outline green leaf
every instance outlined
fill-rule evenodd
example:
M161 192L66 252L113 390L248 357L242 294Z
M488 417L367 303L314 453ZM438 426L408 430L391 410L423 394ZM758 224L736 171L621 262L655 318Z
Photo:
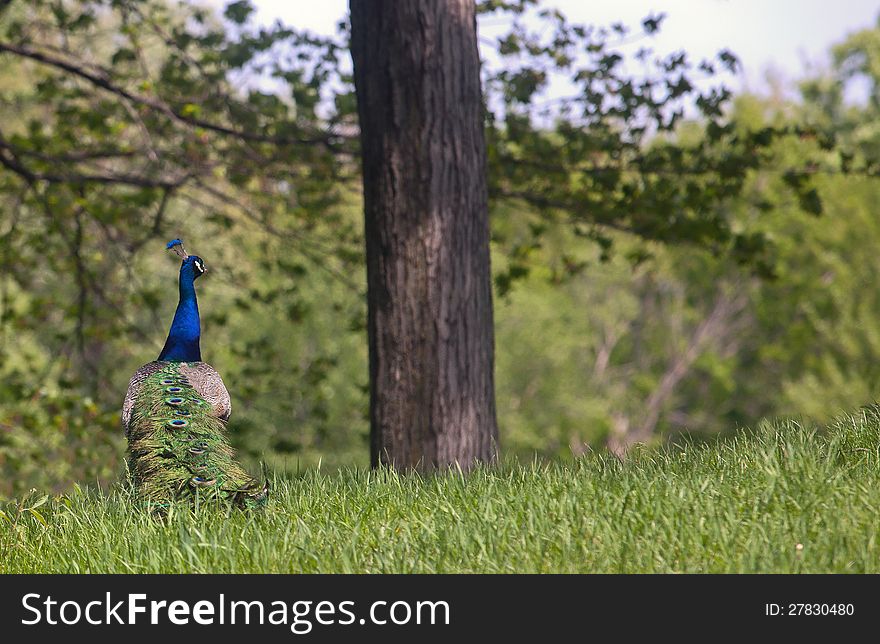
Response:
M136 61L136 54L132 49L128 48L119 48L114 54L111 58L111 62L115 65L120 63L127 62Z
M812 188L808 192L800 193L798 197L800 206L804 211L813 215L818 216L823 213L823 204L816 188Z
M246 22L248 18L255 10L254 8L248 0L239 0L228 4L224 12L224 16L231 21L237 24L242 24Z
M28 510L30 514L36 518L44 527L48 527L48 524L42 514L38 511L33 508L29 508Z

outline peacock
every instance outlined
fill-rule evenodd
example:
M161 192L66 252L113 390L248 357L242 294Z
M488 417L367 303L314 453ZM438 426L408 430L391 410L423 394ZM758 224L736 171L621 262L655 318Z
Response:
M268 483L261 484L247 473L237 461L226 436L226 423L231 413L230 396L218 372L200 357L200 319L194 282L207 271L201 257L187 254L180 239L173 239L166 246L182 259L179 275L179 301L164 347L156 360L142 365L131 377L122 410L122 422L128 442L128 463L130 475L139 501L160 511L176 500L228 503L245 508L261 507L268 501Z

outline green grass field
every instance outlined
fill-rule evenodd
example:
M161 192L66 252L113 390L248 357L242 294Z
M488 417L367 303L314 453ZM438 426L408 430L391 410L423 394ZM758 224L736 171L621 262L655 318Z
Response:
M607 455L592 455L573 462L547 465L510 463L464 476L453 473L426 478L352 469L328 475L310 471L298 478L275 480L270 506L261 513L223 512L208 508L178 512L161 522L132 507L125 485L104 493L77 489L68 496L47 498L36 492L26 499L3 504L0 519L0 573L88 572L219 573L272 572L368 572L372 573L503 572L639 573L644 572L880 572L880 411L871 408L822 428L810 429L793 422L778 422L718 444L635 451L624 464Z

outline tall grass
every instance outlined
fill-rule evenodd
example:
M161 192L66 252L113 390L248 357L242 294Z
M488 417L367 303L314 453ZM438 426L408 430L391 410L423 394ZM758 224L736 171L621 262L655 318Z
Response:
M136 509L124 484L105 492L76 488L68 495L49 499L38 494L3 504L0 519L0 572L129 572L133 573L360 572L382 573L501 572L639 573L644 572L880 572L880 415L872 407L819 430L791 421L764 424L753 432L717 444L634 451L624 464L607 455L595 454L564 464L507 464L466 474L450 473L428 477L398 475L390 471L345 470L330 475L309 471L296 478L275 479L268 509L257 513L181 510L160 521Z

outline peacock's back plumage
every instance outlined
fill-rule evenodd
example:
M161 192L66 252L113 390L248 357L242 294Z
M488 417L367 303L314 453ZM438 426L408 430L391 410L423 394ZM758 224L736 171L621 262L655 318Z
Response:
M268 486L251 477L236 460L226 435L226 422L231 412L230 397L220 375L208 364L201 361L198 346L198 311L195 305L195 325L188 320L179 321L182 309L186 314L184 295L191 291L194 305L195 293L191 286L198 274L190 276L186 260L193 258L184 254L181 272L181 302L160 359L143 365L132 376L123 406L122 419L128 442L128 468L140 502L160 510L179 500L197 501L201 503L230 503L243 508L261 507L268 499ZM195 330L195 336L186 336L187 328ZM176 352L170 360L166 354Z

